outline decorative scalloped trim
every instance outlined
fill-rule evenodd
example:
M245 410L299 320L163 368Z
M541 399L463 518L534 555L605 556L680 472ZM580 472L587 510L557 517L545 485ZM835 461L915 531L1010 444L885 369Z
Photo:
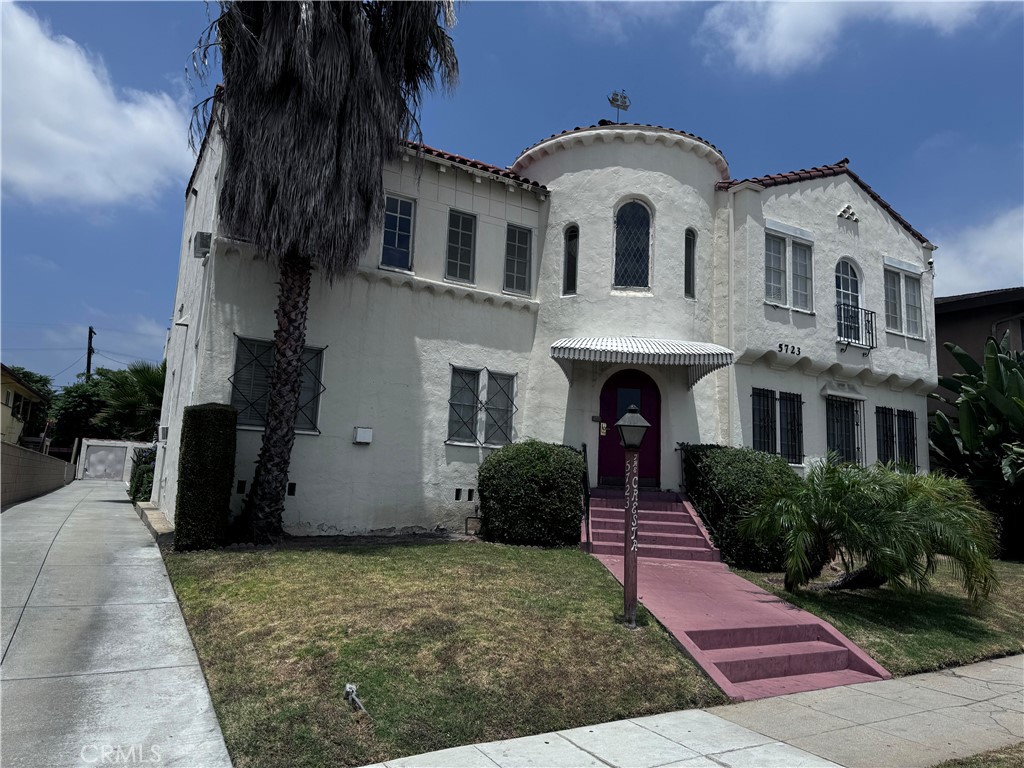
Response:
M416 292L424 292L439 296L448 296L455 300L467 300L473 303L526 312L537 313L540 304L536 301L504 294L499 294L460 284L432 280L414 275L365 267L360 267L353 275L370 283L382 283L394 287L404 287Z

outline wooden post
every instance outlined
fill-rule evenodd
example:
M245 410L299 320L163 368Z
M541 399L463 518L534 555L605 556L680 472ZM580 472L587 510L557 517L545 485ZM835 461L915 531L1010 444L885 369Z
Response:
M637 586L638 526L638 504L639 500L638 477L638 449L626 448L626 476L624 534L624 564L623 568L624 604L624 614L626 627L636 628Z

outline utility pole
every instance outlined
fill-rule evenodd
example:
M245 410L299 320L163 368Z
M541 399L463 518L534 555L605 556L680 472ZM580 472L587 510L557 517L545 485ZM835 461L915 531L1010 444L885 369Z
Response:
M85 375L85 381L88 383L91 379L92 357L95 351L92 344L93 339L96 333L93 327L89 325L88 334L87 361Z

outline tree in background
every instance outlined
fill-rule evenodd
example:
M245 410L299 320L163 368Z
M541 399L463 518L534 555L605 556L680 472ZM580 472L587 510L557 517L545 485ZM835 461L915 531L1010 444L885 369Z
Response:
M225 144L218 209L226 233L252 243L256 251L273 262L280 274L273 365L262 445L245 513L252 521L253 538L261 542L283 535L282 519L298 403L312 272L331 282L355 265L383 216L383 165L400 154L402 140L418 134L418 112L424 92L438 84L450 88L457 76L457 61L447 29L455 22L452 2L221 2L219 16L207 29L197 47L197 67L203 75L208 69L207 49L220 48L222 82L212 119Z
M114 432L122 439L149 441L153 439L159 422L166 370L166 361L156 364L144 361L137 361L128 365L127 369L106 371L99 378L99 395L104 405L92 421L95 426Z
M53 397L52 377L37 373L20 366L11 365L7 367L48 401ZM47 419L47 403L32 406L29 418L24 427L22 434L27 437L38 437L44 432Z
M950 377L940 377L939 385L950 393L931 395L956 409L957 416L951 420L942 410L935 412L930 431L930 444L933 466L965 480L985 507L996 515L1000 528L1002 557L1017 559L1024 557L1024 414L1024 353L1010 349L1010 335L1008 331L1000 341L989 336L980 362L957 345L947 342L945 346L965 371Z

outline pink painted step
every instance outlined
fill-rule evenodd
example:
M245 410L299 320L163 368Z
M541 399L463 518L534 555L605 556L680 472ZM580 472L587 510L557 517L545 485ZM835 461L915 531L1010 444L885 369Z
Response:
M704 548L681 547L683 546L648 545L640 544L637 557L667 560L716 562L720 561L720 553L716 550ZM591 546L591 554L600 555L623 556L623 543L593 542Z
M732 699L740 701L890 678L889 673L831 625L744 580L719 562L640 558L638 572L638 599L676 639L680 645ZM596 551L603 544L595 544L595 556L622 582L622 551L613 554Z
M706 541L698 534L689 535L675 532L671 533L661 533L647 531L641 526L638 532L638 540L641 545L646 544L670 546L676 545L686 548L706 548ZM593 530L593 542L616 542L622 545L624 536L621 525L618 529L601 529Z

